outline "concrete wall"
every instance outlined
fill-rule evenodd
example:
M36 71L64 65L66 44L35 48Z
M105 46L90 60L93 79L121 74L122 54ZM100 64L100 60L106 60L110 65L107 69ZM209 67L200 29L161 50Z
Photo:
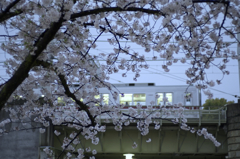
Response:
M7 159L37 159L38 157L38 148L39 136L39 132L35 130L35 131L29 130L31 131L22 131L9 133L8 135L1 136L0 139L0 158Z
M228 135L227 133L228 141L228 158L231 159L240 159L240 103L238 102L239 103L228 105L227 108L227 121Z
M3 159L37 159L38 157L39 137L39 129L28 129L30 130L18 131L14 131L4 135L0 136L0 158ZM11 131L13 127L19 126L21 125L14 123L12 123L7 126L5 126L6 131ZM0 121L7 118L8 114L5 112L0 112ZM26 128L30 128L30 127L26 125Z

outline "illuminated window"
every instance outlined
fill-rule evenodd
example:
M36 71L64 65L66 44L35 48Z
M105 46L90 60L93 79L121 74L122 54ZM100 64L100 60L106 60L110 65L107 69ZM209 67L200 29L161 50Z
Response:
M133 105L132 99L133 95L134 94L122 94L124 95L120 94L119 96L120 104L123 104L127 106L130 105L128 106Z
M164 104L163 101L164 94L162 93L156 93L160 96L159 97L157 100L157 105L161 105L160 106Z
M97 95L96 94L95 99L100 99L101 96L103 99L101 104L103 105L106 104L108 105L109 103L109 94L99 94L101 95ZM96 103L98 104L94 104L97 106L99 106L99 103Z
M95 95L94 98L96 99L100 99L100 95Z
M63 97L59 97L57 98L58 102L59 107L60 106L64 106L65 104L64 99L63 101Z
M186 106L192 105L191 104L191 93L186 93L185 97L185 101L187 102L185 102Z
M100 95L95 95L94 98L96 99L100 99ZM99 106L99 103L96 103L95 106Z
M123 105L130 106L137 105L138 103L142 105L146 105L146 95L144 94L120 94L119 97L120 104L125 104Z
M103 100L103 104L107 104L108 106L109 102L109 94L102 94Z
M138 103L142 105L146 105L146 95L144 94L134 94L133 99L134 106L135 105L139 104Z
M160 96L157 100L157 105L161 105L160 106L168 104L168 103L172 105L173 101L173 97L172 93L156 93ZM168 98L168 102L164 102L163 99L164 97Z
M57 100L58 100L58 104L59 106L63 106L67 104L65 103L63 97L58 97ZM72 103L70 101L68 105L75 105ZM76 101L71 98L71 99L74 103ZM83 102L83 99L81 97L80 101Z
M168 99L168 102L166 103L170 103L172 106L172 100L173 96L172 98L172 93L165 93L165 97L169 98Z

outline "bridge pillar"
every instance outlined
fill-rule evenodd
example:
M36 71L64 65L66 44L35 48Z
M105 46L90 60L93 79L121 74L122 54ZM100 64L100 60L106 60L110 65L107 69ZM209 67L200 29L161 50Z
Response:
M232 104L227 106L227 126L228 134L227 132L228 144L228 158L231 159L240 159L240 101L237 102L239 103Z

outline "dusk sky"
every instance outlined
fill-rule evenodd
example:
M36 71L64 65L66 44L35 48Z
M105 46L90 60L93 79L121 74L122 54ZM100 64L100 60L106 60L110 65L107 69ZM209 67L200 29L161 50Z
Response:
M161 59L157 53L151 52L147 53L139 46L133 43L129 42L128 41L127 45L131 46L131 49L140 54L144 54L147 60L147 64L149 65L149 69L144 69L142 70L139 78L135 82L133 79L135 73L129 72L127 73L127 77L122 77L122 73L125 73L125 71L120 72L116 74L111 75L109 82L114 84L115 83L155 83L155 85L186 85L186 80L187 78L185 74L185 70L191 65L187 64L183 64L179 61L171 66L170 67L170 72L166 72L162 69L162 65L165 64L165 61ZM238 64L238 60L231 60L227 64L227 68L230 72L230 75L223 76L222 85L216 85L210 89L214 94L213 98L226 98L228 101L233 99L236 103L238 99L233 96L235 95L239 95L239 81ZM105 53L106 54L113 52L113 48L108 44L107 40L109 37L108 35L104 35L97 44L99 46L95 49L91 50L93 54ZM207 78L215 81L222 78L222 73L215 67L211 67L207 72ZM9 57L3 50L0 50L0 77L6 79L8 77L5 72L5 70L2 66L5 59ZM235 50L237 53L237 47L236 43L230 46L230 50ZM207 96L202 93L202 105L207 98ZM155 61L152 61L152 56L155 55L159 58ZM0 31L0 35L4 35L5 33L3 27ZM6 38L0 37L0 44L2 44ZM184 55L179 54L175 56L180 59ZM221 59L215 59L215 62L221 62ZM99 60L99 63L105 63L105 60Z

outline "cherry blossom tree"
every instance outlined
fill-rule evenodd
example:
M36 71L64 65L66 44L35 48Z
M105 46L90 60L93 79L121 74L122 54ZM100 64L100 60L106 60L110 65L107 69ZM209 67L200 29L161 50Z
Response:
M171 120L185 130L202 135L211 140L217 146L221 145L212 135L208 133L206 129L196 130L186 125L187 120L183 117L183 109L180 103L173 105L171 109L166 109L165 106L153 109L155 102L148 106L149 112L140 111L143 107L139 104L136 109L129 108L127 114L120 111L124 106L112 101L107 105L102 103L102 98L95 98L99 93L99 88L107 87L116 101L120 93L108 82L110 74L118 73L121 69L126 72L121 75L126 78L128 72L135 72L135 82L140 76L141 70L150 67L145 59L146 54L154 52L152 59L162 58L166 61L162 66L164 71L169 72L170 66L178 61L177 57L181 57L180 63L184 63L190 59L191 66L186 70L187 84L194 85L205 92L211 98L212 94L207 88L214 86L216 82L207 78L206 70L212 65L220 70L223 76L230 74L225 65L230 58L237 59L237 54L228 47L232 44L223 40L224 35L239 42L237 35L240 31L240 2L236 0L153 0L149 1L143 0L2 0L0 4L0 23L6 32L0 36L6 39L1 46L2 51L6 52L11 57L3 63L10 78L6 79L1 78L0 93L0 110L10 111L10 119L2 120L0 132L4 134L4 125L11 122L35 116L34 121L44 124L40 131L44 133L45 127L49 126L50 122L55 125L64 125L74 128L78 131L64 141L63 150L69 150L74 149L72 145L78 135L85 134L91 139L93 144L98 144L97 132L105 132L105 126L101 125L98 119L98 115L106 115L115 126L116 131L121 131L122 127L132 122L137 122L137 127L142 135L147 135L150 124L154 124L157 130L160 124L153 119L161 119L170 120L160 115L176 114L176 119ZM97 42L106 34L111 36L107 39L109 47L113 48L112 53L108 54L101 53L95 54L94 50L98 47ZM13 108L7 104L21 97L25 100L23 104ZM144 54L139 53L132 49L128 42L132 42L144 48ZM85 149L73 150L79 152L79 158L83 158ZM97 64L98 59L105 59L106 63ZM217 57L222 57L221 63L213 61ZM63 101L64 106L59 106L58 97ZM51 155L51 150L45 149L46 154ZM221 83L222 78L216 80L217 85ZM66 156L72 156L69 152ZM55 131L56 135L60 133Z

